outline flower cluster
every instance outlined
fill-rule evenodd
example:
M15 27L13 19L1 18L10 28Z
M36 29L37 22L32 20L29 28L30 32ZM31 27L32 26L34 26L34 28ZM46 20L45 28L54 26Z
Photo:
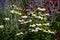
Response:
M38 27L36 29L32 29L32 32L39 32L37 31L42 30L44 32L55 34L56 33L50 30L46 30Z
M32 32L38 32L40 30L41 31L42 30L44 32L55 34L54 33L53 31L44 29L46 27L49 27L50 25L49 21L47 21L47 16L50 16L48 15L50 14L46 13L43 12L47 10L43 7L44 8L38 7L34 10L35 9L31 6L33 5L28 5L32 7L30 10L30 8L24 9L24 12L23 10L19 10L20 12L19 12L15 10L14 9L9 12L14 13L20 15L20 19L16 20L19 21L20 27L21 25L25 25L24 28L25 26L29 26L30 27L26 30L28 30ZM19 32L21 33L17 33L17 35L25 34L21 32ZM16 9L20 9L18 8L17 7L13 5L15 8ZM25 31L26 29L24 30L22 26L22 28L20 28ZM33 10L35 11L32 11ZM21 11L22 11L23 12L21 12ZM37 13L37 11L38 11L38 12ZM25 12L27 13L24 13ZM27 16L27 14L28 14L28 15ZM28 25L28 23L29 23L29 24ZM43 27L44 25L44 28Z

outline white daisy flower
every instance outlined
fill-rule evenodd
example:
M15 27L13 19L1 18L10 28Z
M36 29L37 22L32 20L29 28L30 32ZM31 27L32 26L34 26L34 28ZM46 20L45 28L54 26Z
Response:
M36 14L32 14L32 16L36 16Z
M43 20L43 17L41 17L41 20Z
M45 31L47 30L42 30L45 32L54 34L54 32L49 31L51 30Z
M35 27L37 25L34 24L32 25L29 26L31 27Z
M45 15L49 16L49 13L45 14Z
M47 23L48 27L50 24L51 23Z
M37 27L36 30L39 30L41 28Z
M42 31L46 32L48 31L44 30Z
M17 5L12 5L9 7L12 7L13 6L15 9L22 10L21 8L17 7Z
M23 23L21 22L21 24L25 24Z
M49 30L48 29L48 33L50 33L54 34L54 32L53 32Z
M23 19L20 21L25 21Z
M44 18L45 22L47 19L48 18Z
M32 22L31 18L29 21L30 22Z
M21 18L28 18L28 16L21 16Z
M45 24L42 25L48 26L51 24L47 23Z
M42 24L35 24L38 26L42 26Z
M12 5L12 6L17 7L16 5Z
M28 23L28 21L23 22L26 23Z
M39 14L42 16L47 16L44 14Z
M37 9L41 11L45 11L47 9L38 7Z
M20 13L14 10L9 11L12 13L14 13L20 15L22 15L22 13Z
M4 25L0 25L0 28L4 28Z
M22 15L22 13L18 13L16 14Z
M30 25L30 27L36 27L31 25Z
M17 36L23 34L23 32L18 33L16 34Z
M32 29L32 32L38 32L38 30L37 29L33 30L35 29Z
M55 33L53 32L49 32L53 34Z
M37 16L37 18L43 18L41 16Z
M12 10L9 12L14 13L15 13L15 10Z
M35 32L34 28L33 30L32 28L32 32Z
M10 18L5 18L5 20L10 20Z
M39 29L35 29L35 32L38 32Z
M43 30L41 27L39 30Z
M51 32L49 29L48 32Z
M37 16L35 17L42 20L44 18L40 16Z
M23 20L17 20L22 24L25 24L23 22L25 21Z
M20 22L22 22L22 20L17 20Z

